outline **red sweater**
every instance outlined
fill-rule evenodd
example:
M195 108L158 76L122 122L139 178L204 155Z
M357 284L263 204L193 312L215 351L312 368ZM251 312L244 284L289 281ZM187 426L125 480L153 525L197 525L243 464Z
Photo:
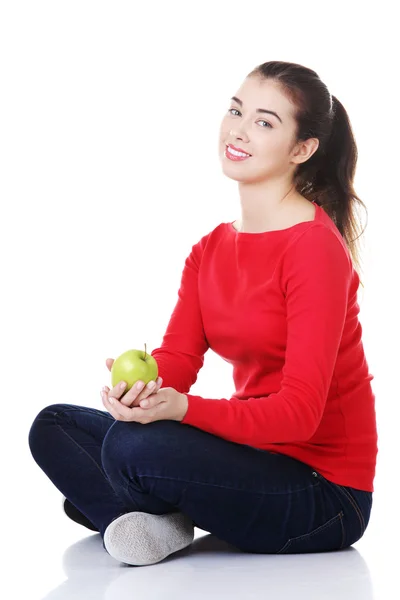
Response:
M188 410L182 422L230 441L290 456L310 466L334 483L372 492L378 450L375 405L375 397L370 383L374 376L370 374L364 352L357 294L359 279L344 241L333 221L321 207L316 205L315 219L280 230L258 233L237 232L231 222L220 224L196 243L185 261L177 301L160 346L151 353L157 362L164 387L172 387L188 396ZM187 393L195 382L209 347L232 366L235 392L231 398L207 398Z

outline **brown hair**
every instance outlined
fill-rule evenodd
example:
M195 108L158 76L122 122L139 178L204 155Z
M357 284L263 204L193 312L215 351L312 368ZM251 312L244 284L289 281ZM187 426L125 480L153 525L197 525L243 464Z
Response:
M360 275L360 256L356 241L364 232L365 228L359 233L360 224L356 216L356 202L363 206L368 214L366 206L354 191L354 177L358 155L356 143L348 115L345 109L336 97L331 95L325 84L315 71L295 63L276 61L269 61L256 67L247 77L257 77L275 81L295 107L294 117L297 123L296 142L314 138L319 140L319 147L308 160L298 166L294 178L296 189L306 198L321 206L334 222L349 249L355 269L360 277L360 284L364 287Z

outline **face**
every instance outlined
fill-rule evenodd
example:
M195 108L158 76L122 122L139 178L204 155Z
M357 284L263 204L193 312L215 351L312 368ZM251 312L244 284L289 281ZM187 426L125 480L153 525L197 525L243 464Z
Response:
M253 183L266 180L274 176L283 176L290 168L295 169L297 165L293 161L298 150L295 140L296 123L292 115L294 108L287 97L282 93L274 82L252 77L248 77L234 94L243 104L233 100L229 102L228 109L221 123L219 141L219 154L224 174L237 181ZM227 144L232 144L252 156L243 160L235 161L226 156ZM257 108L275 112L278 116L263 112L257 112ZM302 148L299 152L307 153L306 148ZM303 162L304 157L297 162Z

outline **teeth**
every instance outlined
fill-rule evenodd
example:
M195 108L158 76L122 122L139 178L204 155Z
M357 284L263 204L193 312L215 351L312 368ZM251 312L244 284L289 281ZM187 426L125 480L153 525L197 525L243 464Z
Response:
M239 152L235 150L229 146L228 147L229 153L230 153L237 156L250 156L250 155L245 153Z

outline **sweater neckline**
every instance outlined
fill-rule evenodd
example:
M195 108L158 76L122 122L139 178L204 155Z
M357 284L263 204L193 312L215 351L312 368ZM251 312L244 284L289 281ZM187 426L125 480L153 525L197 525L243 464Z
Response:
M310 221L303 221L299 223L293 225L287 228L255 233L249 232L240 232L236 230L233 226L234 221L226 223L225 224L230 233L238 239L243 240L250 240L263 239L272 235L282 233L289 232L305 225L319 221L321 217L321 213L322 209L319 205L313 202L316 208L315 212L314 219Z

